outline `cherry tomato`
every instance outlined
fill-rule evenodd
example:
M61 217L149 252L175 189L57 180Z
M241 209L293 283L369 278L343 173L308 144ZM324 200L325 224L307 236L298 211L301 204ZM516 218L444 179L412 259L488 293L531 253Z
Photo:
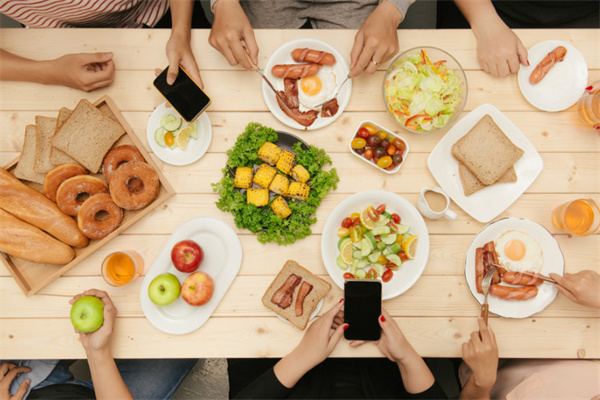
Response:
M379 145L381 147L385 149L387 149L390 145L390 144L389 140L385 139L384 140L383 139Z
M399 150L403 150L406 148L406 144L401 140L396 138L395 140L394 138L393 145Z
M373 150L371 148L367 148L364 153L364 157L368 160L371 160L373 157Z
M172 132L168 131L164 136L165 144L170 147L171 146L175 143L174 138L174 136Z
M408 256L406 254L404 250L401 250L398 254L402 261L404 261L408 260Z
M357 149L364 148L366 145L366 140L362 138L356 138L352 140L351 145L352 148Z
M355 227L360 224L360 219L358 218L354 219L353 218L352 227Z
M348 217L344 219L341 224L342 227L347 229L351 227L352 225L352 219Z
M396 224L399 224L401 220L401 218L397 213L393 213L391 219L392 217L392 221Z
M397 226L394 222L391 221L386 224L386 225L390 227L391 234L392 233L396 233L398 231L398 227Z
M398 270L399 268L397 264L389 262L385 266L385 268L392 270Z
M365 150L364 146L363 148L353 149L355 153L360 154L358 155L363 155L365 151Z
M394 165L398 165L402 163L402 155L398 152L397 152L392 156L392 160Z
M371 135L376 133L377 129L374 125L370 124L365 124L361 127L367 130Z
M350 231L346 228L339 228L337 231L338 238L339 237L344 237L348 236L349 232Z
M368 138L370 134L368 130L366 128L362 127L358 129L358 135L359 137L364 139Z
M387 138L387 136L388 136L386 132L382 130L380 130L376 132L377 136L382 140Z
M382 281L384 282L388 282L392 279L393 275L393 271L389 269L388 269L383 273L382 277Z
M376 135L370 135L367 140L368 145L371 147L378 147L381 141L381 139Z
M348 272L347 272L343 274L343 278L346 279L355 279L355 276L352 274Z
M381 147L376 147L374 151L374 157L380 158L383 157L386 153L385 149Z
M360 218L360 213L356 212L355 212L351 214L350 217L350 218L354 220L355 219Z
M378 166L383 169L387 168L388 166L392 164L392 158L389 156L383 156L385 157L381 157L377 163Z
M373 157L373 161L376 165L379 159L379 157L375 156Z
M377 261L378 263L382 265L386 265L388 262L387 258L383 255L380 255Z
M376 209L376 210L378 214L382 214L386 209L386 205L384 204L379 205Z
M379 236L375 236L375 239L378 244L379 242L380 244L381 240Z
M396 147L394 145L390 145L387 149L387 154L391 156L393 156L396 152Z
M375 270L371 268L367 273L366 278L369 279L377 279L378 275L376 271Z
M373 208L369 208L367 212L370 219L375 222L378 221L380 216L379 215Z
M385 169L389 171L391 171L396 167L393 163L391 164L387 167Z

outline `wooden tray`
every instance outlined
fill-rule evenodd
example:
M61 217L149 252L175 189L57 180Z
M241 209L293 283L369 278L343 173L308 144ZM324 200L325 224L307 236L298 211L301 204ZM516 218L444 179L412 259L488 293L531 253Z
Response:
M160 186L158 194L151 204L141 210L131 211L124 210L122 223L116 230L106 237L100 240L90 240L88 245L83 248L75 248L75 258L66 265L54 265L34 263L0 252L0 261L8 270L26 296L33 295L82 261L91 254L111 240L173 195L175 191L159 168L151 158L133 131L131 127L122 115L111 98L105 95L94 103L101 111L122 125L126 132L114 145L131 144L137 147L144 157L147 163L155 169L159 176ZM3 168L11 172L18 162L18 157ZM23 181L29 186L42 192L42 185ZM96 174L95 176L103 178L102 174Z

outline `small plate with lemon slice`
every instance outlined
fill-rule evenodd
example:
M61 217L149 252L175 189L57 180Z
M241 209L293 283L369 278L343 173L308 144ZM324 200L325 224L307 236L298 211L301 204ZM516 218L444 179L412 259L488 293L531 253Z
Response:
M420 277L428 260L429 250L429 237L426 225L421 215L413 205L401 196L391 192L375 190L356 193L342 201L329 216L324 227L321 240L321 249L323 261L328 272L332 279L339 287L343 289L345 279L344 274L350 273L357 278L373 278L373 270L378 275L375 279L383 279L382 294L382 300L394 298L408 290ZM357 236L353 234L357 232L338 232L345 218L361 221L355 227L362 227L362 232ZM393 275L388 272L386 279L382 278L388 263L399 265L397 270L393 269ZM385 204L385 212L375 213L378 207ZM393 213L400 217L400 221L396 224L392 218ZM405 260L401 260L399 254L402 250ZM386 257L385 261L379 259L380 255Z
M200 159L206 152L210 144L212 137L211 123L206 113L204 113L194 122L190 124L186 123L176 111L167 103L163 103L157 107L151 115L148 122L147 129L147 140L152 150L158 158L167 163L173 165L188 165Z

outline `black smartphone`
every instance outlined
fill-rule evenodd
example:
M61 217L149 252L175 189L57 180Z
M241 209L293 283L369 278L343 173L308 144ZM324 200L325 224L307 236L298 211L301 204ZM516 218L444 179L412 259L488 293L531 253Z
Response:
M344 320L349 326L344 332L345 338L349 340L363 340L374 341L379 340L381 334L378 319L381 314L382 288L381 282L377 280L346 280L344 286L344 295L345 299L344 310Z
M178 75L174 83L170 85L166 82L168 67L154 80L154 86L182 117L189 123L195 121L198 116L200 116L211 103L210 99L206 94L188 74L185 70L180 67Z

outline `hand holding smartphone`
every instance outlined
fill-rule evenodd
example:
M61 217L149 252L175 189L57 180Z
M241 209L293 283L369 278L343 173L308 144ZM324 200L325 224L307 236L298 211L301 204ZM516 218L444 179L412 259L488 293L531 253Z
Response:
M346 280L344 286L345 297L344 314L344 322L348 323L348 327L344 332L345 338L349 340L359 340L376 341L380 339L381 331L378 319L381 314L382 288L381 282L377 280Z
M178 75L174 83L170 86L167 82L167 77L168 67L160 73L158 77L154 80L154 86L182 117L186 122L191 123L197 119L211 103L210 99L206 94L192 79L184 69L180 65Z

